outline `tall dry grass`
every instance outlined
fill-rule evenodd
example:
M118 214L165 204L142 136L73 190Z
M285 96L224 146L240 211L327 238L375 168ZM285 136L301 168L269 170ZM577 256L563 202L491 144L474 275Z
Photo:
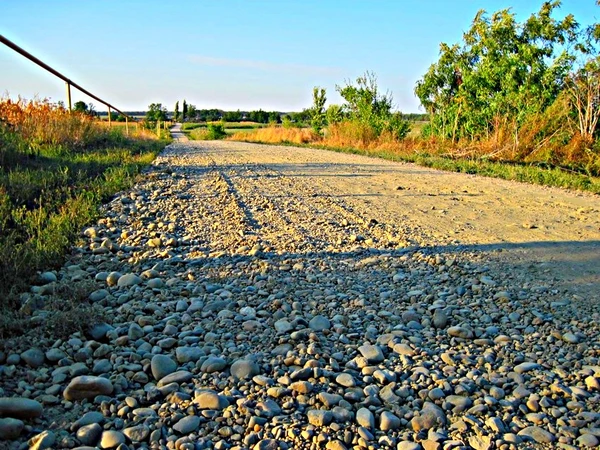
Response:
M236 132L227 139L232 140L254 142L259 142L275 144L279 143L304 144L314 143L320 141L320 136L311 129L305 128L288 128L272 126L265 128L260 128L253 131Z

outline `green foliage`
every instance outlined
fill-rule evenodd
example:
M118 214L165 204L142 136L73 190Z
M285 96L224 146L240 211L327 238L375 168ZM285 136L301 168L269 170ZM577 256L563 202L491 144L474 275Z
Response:
M186 100L183 101L182 112L182 122L185 122L188 112L188 106Z
M227 122L237 122L241 121L243 116L241 112L238 110L236 111L232 111L224 112L221 119Z
M87 113L88 111L88 106L85 102L81 101L77 101L74 105L73 110L74 111L82 113Z
M331 125L332 124L340 123L345 117L342 106L335 104L331 104L327 109L325 113L327 123Z
M381 94L378 89L376 76L372 72L367 72L362 76L358 77L355 83L347 82L345 87L337 86L337 90L347 103L344 106L348 113L349 119L359 122L362 126L366 126L371 128L377 137L384 131L392 132L398 138L402 140L410 130L410 125L404 119L401 114L392 112L393 101L390 93Z
M173 114L174 121L178 121L179 117L179 101L176 101L176 103L174 109L174 116Z
M192 129L190 134L190 138L197 140L218 140L222 139L227 136L225 129L224 123L208 123L205 128L201 127Z
M160 120L161 121L167 121L167 111L165 107L163 107L161 103L151 103L148 107L145 118L146 122L155 127L156 122Z
M313 129L316 133L321 133L322 129L327 125L325 110L326 96L326 92L324 88L314 87L313 90L313 104L310 110L311 118L311 125Z
M482 10L476 16L470 28L464 35L462 44L440 44L440 57L417 84L415 91L431 118L431 132L436 135L454 139L485 136L496 127L499 118L509 117L518 126L529 116L541 112L554 102L561 90L563 82L574 60L568 48L576 39L577 23L571 14L560 21L550 17L561 2L552 1L544 3L538 13L532 15L523 23L516 22L514 13L509 9L496 12L490 17Z

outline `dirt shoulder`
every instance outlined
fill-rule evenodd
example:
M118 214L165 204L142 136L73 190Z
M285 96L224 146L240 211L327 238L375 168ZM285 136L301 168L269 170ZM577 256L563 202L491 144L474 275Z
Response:
M412 237L417 245L436 246L443 251L459 251L466 246L488 252L497 260L520 266L542 278L559 278L567 292L585 297L600 289L600 198L596 195L478 176L434 170L407 163L392 162L368 157L307 148L260 145L234 142L212 142L206 144L217 164L257 164L312 185L317 185L325 193L339 197L369 214L379 222L402 223L414 233Z

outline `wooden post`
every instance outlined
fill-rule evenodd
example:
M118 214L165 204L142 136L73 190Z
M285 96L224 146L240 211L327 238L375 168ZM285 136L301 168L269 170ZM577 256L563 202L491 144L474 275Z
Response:
M110 129L111 126L111 109L112 108L108 107L108 123Z
M160 137L160 120L157 120L157 137L161 138Z
M129 129L128 122L128 118L129 117L125 116L126 128L126 135L129 136Z
M66 83L67 103L69 112L72 110L71 91L70 83L66 82Z

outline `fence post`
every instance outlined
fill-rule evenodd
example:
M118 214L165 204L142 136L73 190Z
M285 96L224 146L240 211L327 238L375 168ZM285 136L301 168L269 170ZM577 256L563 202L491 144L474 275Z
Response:
M160 120L157 120L157 137L161 138L160 137Z
M129 129L128 122L128 118L129 117L125 116L126 128L126 135L129 136Z
M66 83L67 102L69 112L71 112L72 108L71 93L71 89L70 84L71 83L67 82Z
M110 129L111 126L111 109L112 108L108 107L108 123Z

